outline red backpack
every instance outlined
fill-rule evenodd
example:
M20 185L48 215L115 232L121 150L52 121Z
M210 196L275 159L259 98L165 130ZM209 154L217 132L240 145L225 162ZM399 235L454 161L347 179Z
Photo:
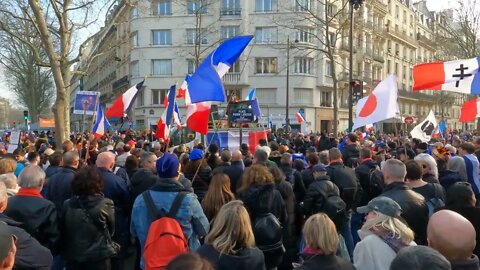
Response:
M143 253L145 270L150 270L165 269L169 262L174 258L180 254L188 252L188 241L187 241L179 223L175 218L176 215L187 192L179 192L167 214L163 209L157 210L149 191L147 190L142 194L150 217L152 221L149 227Z

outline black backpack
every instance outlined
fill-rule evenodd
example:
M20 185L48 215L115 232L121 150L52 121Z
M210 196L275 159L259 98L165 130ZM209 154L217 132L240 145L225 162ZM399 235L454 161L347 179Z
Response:
M325 213L334 223L336 225L337 231L341 230L346 220L347 222L347 214L346 205L344 201L340 197L335 194L325 194L324 192L320 192L324 198L324 203L321 212Z
M329 175L332 182L338 186L340 193L340 198L346 203L347 209L351 209L355 203L357 198L357 192L358 188L357 181L357 177L353 169L349 168L342 164L343 165L338 165L330 166L329 169L334 171Z
M253 231L255 238L256 245L263 253L285 252L285 249L283 245L282 228L281 224L277 217L271 213L266 213L258 215L253 223ZM269 206L271 206L273 202L273 198L270 198Z
M370 169L368 176L369 178L368 189L370 199L371 198L376 197L382 193L385 186L384 181L383 173L377 167Z

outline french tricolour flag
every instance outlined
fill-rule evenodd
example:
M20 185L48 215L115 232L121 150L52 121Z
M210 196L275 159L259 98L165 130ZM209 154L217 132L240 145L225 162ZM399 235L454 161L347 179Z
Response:
M299 110L296 114L296 117L298 121L298 123L301 123L306 121L305 118L304 114L300 111Z
M175 97L175 85L172 85L168 94L168 103L162 115L157 124L157 131L155 135L156 138L160 138L166 140L169 138L170 134L170 125L171 125L174 113Z
M240 131L220 131L218 132L207 133L206 139L208 146L207 144L207 148L211 142L219 146L220 150L221 149L227 148L232 151L240 149ZM256 148L259 144L259 139L267 139L267 135L268 131L251 131L247 132L243 132L242 142L248 144L250 153L254 153Z
M479 72L480 62L480 56L472 59L443 62L426 63L414 66L413 71L413 76L414 82L413 91L422 90L439 90L456 92L470 94L480 94L480 76Z
M103 137L106 131L110 125L103 113L103 111L102 107L99 102L97 110L97 116L93 129L93 133L96 138L100 138Z
M211 102L225 102L226 98L222 80L222 78L239 57L254 36L238 36L225 41L216 49L205 58L205 59L191 76L187 76L181 88L182 94L185 90L185 100L187 107L187 127L202 134L207 134L208 130L208 124L210 113Z
M181 120L179 119L181 119L178 105L176 101L175 100L174 106L174 110L173 114L174 118L174 121L177 126L177 129L180 130L181 130L182 126L181 124Z
M461 112L459 120L461 122L470 122L475 120L480 114L480 101L478 98L474 98L464 103L461 109Z
M118 98L117 99L113 104L106 112L106 117L110 118L119 117L126 117L131 108L135 100L139 90L141 89L145 81L146 80L144 80L129 89Z

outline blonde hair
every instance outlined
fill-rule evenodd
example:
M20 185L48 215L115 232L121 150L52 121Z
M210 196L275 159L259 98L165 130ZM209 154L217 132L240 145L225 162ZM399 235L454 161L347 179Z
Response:
M252 248L255 244L255 239L252 231L249 214L241 201L237 200L234 200L222 206L215 219L211 230L206 238L206 242L212 245L215 249L217 251L224 254L234 254L238 251L244 248Z
M223 173L218 173L213 176L211 182L209 185L208 190L201 204L205 214L210 221L216 216L222 206L227 203L235 199L234 195L231 191L230 180L229 176Z
M376 211L372 211L377 215L375 217L366 221L362 227L362 230L367 231L372 230L370 229L377 230L382 229L392 233L394 238L400 239L406 244L408 244L414 240L414 232L404 223L397 218L391 217Z
M322 250L327 255L331 254L335 254L338 248L339 244L339 239L337 231L335 225L331 219L327 215L323 213L318 213L308 218L308 219L305 223L303 230L306 246L310 248Z
M17 165L17 164L16 160L9 158L2 158L4 159L0 159L0 174L14 173L16 169Z

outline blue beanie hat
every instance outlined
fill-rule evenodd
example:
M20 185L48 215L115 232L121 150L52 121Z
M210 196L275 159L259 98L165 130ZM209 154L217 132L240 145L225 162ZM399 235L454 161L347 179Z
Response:
M189 157L190 160L197 160L202 158L203 156L203 151L197 148L195 149L193 149L190 154Z
M158 159L156 163L157 173L160 178L173 178L177 176L178 176L179 161L176 155L169 153L164 153L164 155Z

